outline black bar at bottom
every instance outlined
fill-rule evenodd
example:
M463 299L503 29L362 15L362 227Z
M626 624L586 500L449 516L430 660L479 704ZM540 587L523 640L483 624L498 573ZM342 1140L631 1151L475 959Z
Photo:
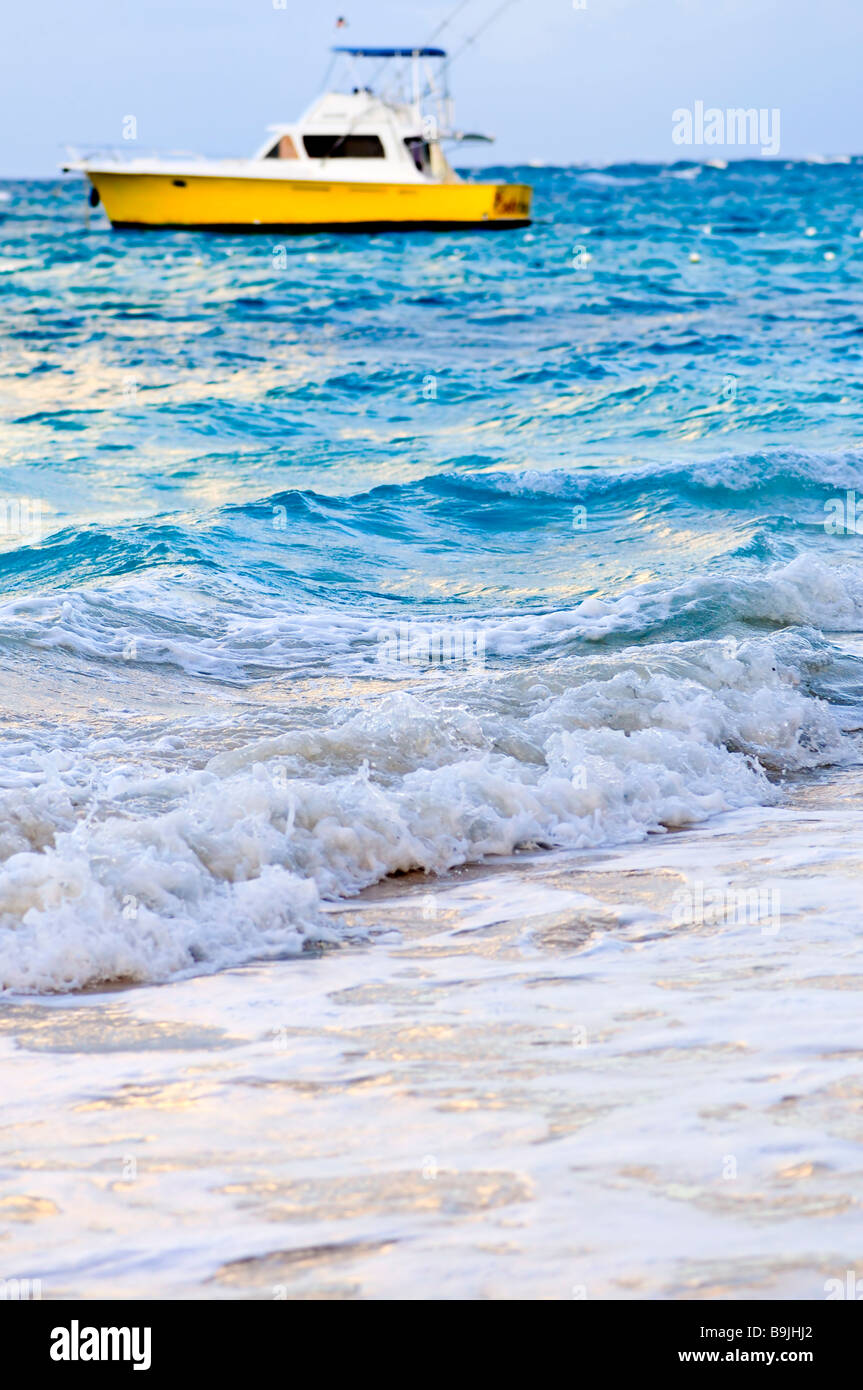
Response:
M528 1326L519 1334L511 1316L490 1342L497 1313L489 1304L445 1302L430 1309L421 1302L399 1302L396 1322L390 1305L382 1304L378 1326L373 1305L363 1304L356 1341L338 1339L339 1323L352 1332L356 1304L337 1309L331 1302L234 1301L180 1302L112 1301L0 1302L0 1320L6 1344L15 1348L21 1371L37 1370L65 1380L109 1371L113 1375L160 1375L167 1371L213 1372L219 1376L273 1374L281 1363L287 1375L294 1356L322 1355L317 1335L326 1334L324 1371L331 1377L336 1349L343 1347L346 1367L360 1373L373 1335L376 1366L402 1343L415 1314L425 1375L436 1367L449 1375L464 1361L447 1336L447 1322L458 1323L468 1308L472 1322L463 1326L473 1355L491 1362L518 1349L544 1359ZM822 1376L849 1367L860 1340L862 1318L854 1300L835 1301L659 1302L568 1302L561 1320L558 1353L576 1357L574 1365L610 1373L679 1370L685 1375L697 1367L732 1370L755 1365L767 1369L806 1368ZM556 1325L561 1308L534 1306L534 1316L549 1316ZM400 1375L413 1375L402 1354Z

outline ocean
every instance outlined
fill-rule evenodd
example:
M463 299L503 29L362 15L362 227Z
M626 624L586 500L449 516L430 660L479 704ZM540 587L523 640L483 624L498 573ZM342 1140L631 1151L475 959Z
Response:
M503 234L251 237L111 232L74 181L5 182L0 193L0 636L3 652L0 752L0 1051L4 1064L5 1276L41 1279L46 1296L243 1297L815 1297L854 1265L863 1136L859 841L863 712L862 161L489 170L535 187L533 227Z

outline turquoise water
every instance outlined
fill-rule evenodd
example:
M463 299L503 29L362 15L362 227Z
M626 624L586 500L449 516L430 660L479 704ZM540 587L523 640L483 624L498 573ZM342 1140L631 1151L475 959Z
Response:
M74 182L4 183L0 203L3 643L6 699L0 746L0 986L60 991L110 980L152 980L295 951L334 932L320 906L405 869L440 870L524 848L579 848L632 842L742 807L779 802L793 780L859 761L863 585L853 492L863 488L861 272L860 163L492 170L535 186L535 225L511 234L272 238L111 232Z

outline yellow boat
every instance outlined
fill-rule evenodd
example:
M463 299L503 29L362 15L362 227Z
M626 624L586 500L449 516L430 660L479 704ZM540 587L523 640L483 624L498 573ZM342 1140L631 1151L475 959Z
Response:
M296 123L270 126L266 141L251 159L217 160L186 156L124 158L109 154L71 157L62 168L83 172L91 184L90 205L102 204L114 228L296 233L327 231L510 229L530 225L530 186L461 179L442 150L447 141L488 140L488 136L468 135L452 130L452 106L446 82L446 52L439 48L371 48L339 47L332 50L347 76L346 89L328 88ZM375 90L357 77L358 65L367 60L383 61L390 73L389 84ZM435 75L435 61L443 60L443 84Z

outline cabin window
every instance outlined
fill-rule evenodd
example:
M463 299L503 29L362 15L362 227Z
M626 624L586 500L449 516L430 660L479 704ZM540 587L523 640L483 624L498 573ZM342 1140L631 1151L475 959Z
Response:
M427 172L430 168L430 149L428 141L424 140L420 137L407 137L404 142L410 154L417 169L421 172Z
M297 159L298 155L296 147L292 137L289 135L282 135L267 153L265 158Z
M303 142L307 155L312 158L384 158L384 150L380 138L374 134L360 134L328 135L303 135Z

